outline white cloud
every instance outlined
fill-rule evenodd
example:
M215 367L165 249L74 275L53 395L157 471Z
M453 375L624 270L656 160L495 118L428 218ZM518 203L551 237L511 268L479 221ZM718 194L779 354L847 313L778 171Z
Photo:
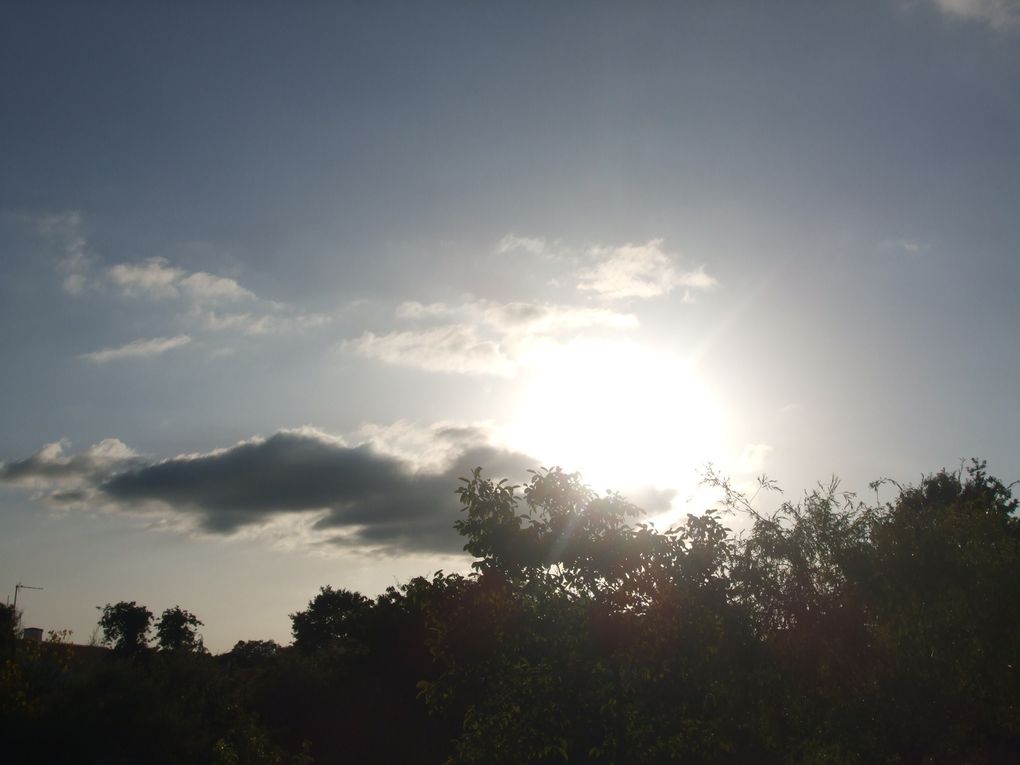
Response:
M121 263L108 268L109 279L127 295L137 297L148 297L156 299L180 297L183 293L196 303L203 303L219 301L236 301L255 298L254 293L240 286L235 280L203 272L190 273L170 265L166 258L154 257L139 263Z
M83 294L86 284L86 279L83 273L73 272L66 275L62 283L63 289L69 294L77 296Z
M490 374L509 377L515 373L515 365L505 354L497 342L479 338L473 326L461 324L453 324L419 330L393 332L383 335L366 332L359 338L345 342L344 347L349 348L362 355L384 361L390 364L415 367L430 371L476 374Z
M524 302L496 303L484 302L479 305L484 323L506 334L552 334L589 328L632 329L639 327L639 321L635 315L602 308L578 307L544 303Z
M205 272L195 272L181 280L181 287L197 302L220 300L236 301L246 299L255 299L254 293L242 287L234 280L229 278L216 276Z
M930 249L930 244L911 239L888 239L879 243L878 250L885 252L900 252L909 255L920 255Z
M642 245L628 244L613 248L597 247L589 249L588 256L597 261L595 265L579 272L577 287L580 291L591 292L607 299L645 299L665 295L677 288L685 288L685 298L691 298L695 291L709 289L717 285L717 280L705 272L703 267L688 271L677 270L674 256L664 251L662 239L654 239Z
M57 495L89 487L97 477L103 477L124 468L137 464L140 456L117 438L109 438L92 445L77 454L70 455L66 452L71 443L65 439L45 445L27 459L0 463L0 482L31 489L42 490L46 496Z
M404 420L387 425L371 423L362 425L353 436L354 443L370 445L376 452L398 458L417 471L440 472L447 469L463 451L497 443L495 431L490 423L469 423L449 421L439 421L426 426Z
M382 336L370 332L344 346L360 353L390 363L436 371L512 376L520 365L527 364L537 348L555 344L559 336L591 329L629 330L639 327L637 316L608 309L523 301L503 303L484 300L470 300L461 304L404 302L395 309L397 318L415 321L445 319L448 323L426 329L390 333Z
M69 295L80 296L89 285L89 276L94 258L89 255L87 241L82 232L82 220L79 211L40 214L26 213L19 216L30 223L41 237L54 241L64 252L57 264L58 271L63 274L62 287Z
M533 255L542 255L546 253L547 245L545 238L538 238L520 237L513 234L507 234L496 244L496 252L499 254L505 254L518 251L527 253Z
M425 304L415 301L407 301L398 305L395 313L398 318L415 320L438 317L448 316L458 312L457 308L452 307L445 303L439 302Z
M985 23L994 28L1000 29L1009 28L1020 28L1020 2L1016 0L931 0L941 12L952 18Z
M165 258L154 257L140 263L121 263L108 269L107 276L125 295L155 299L182 298L191 302L191 310L181 316L194 322L204 330L218 332L232 331L250 335L267 335L317 328L329 323L331 318L321 314L304 314L283 303L262 299L233 279L201 271L191 273L171 265ZM224 312L213 309L228 303L233 304L244 302L249 310Z
M396 306L396 319L442 325L385 334L369 332L344 344L350 350L391 363L436 371L512 376L519 367L532 365L545 354L554 353L566 338L582 336L600 330L634 330L641 325L636 315L602 306L579 306L536 301L502 302L468 297L459 303L406 301ZM578 288L607 299L644 298L665 295L681 287L687 300L696 292L714 287L718 282L701 267L684 271L677 266L675 257L663 250L663 239L654 239L642 245L628 244L614 248L592 247L585 254L590 266L577 274ZM498 252L524 251L541 255L551 255L545 239L506 235L496 246ZM562 249L566 259L575 263L577 257Z
M331 318L321 314L282 314L240 312L242 313L218 313L214 311L199 311L192 314L205 329L212 331L233 331L252 336L257 336L282 333L322 327L331 322Z
M109 361L127 358L134 358L155 356L185 345L192 341L189 335L179 335L178 336L136 340L119 347L102 349L98 351L82 354L80 358L96 363L105 363Z
M250 335L259 335L271 333L271 315L254 315L250 313L233 313L221 314L211 311L199 313L200 320L204 328L213 331L237 331Z
M396 310L396 316L401 319L418 320L437 318L459 317L486 326L503 334L546 334L597 327L617 329L632 329L640 326L637 317L629 313L622 313L605 308L582 307L540 302L516 301L503 303L485 300L470 300L458 305L452 305L440 302L425 304L413 301L401 303Z
M165 258L152 257L139 264L123 263L112 266L108 271L109 279L121 289L123 293L132 296L145 296L155 298L167 298L179 296L178 284L186 272L170 265Z

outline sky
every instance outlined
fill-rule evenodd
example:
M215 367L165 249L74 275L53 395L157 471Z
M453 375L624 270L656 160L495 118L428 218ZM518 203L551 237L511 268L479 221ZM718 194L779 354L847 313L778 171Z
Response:
M147 3L0 2L0 581L11 599L17 582L45 589L20 591L25 626L72 630L78 643L93 635L100 605L132 599L158 613L176 603L195 613L214 652L243 639L290 640L290 618L325 584L374 594L417 575L466 569L455 488L474 468L519 482L541 466L578 470L596 491L621 491L662 527L712 504L698 478L709 462L743 488L765 473L792 498L833 475L866 500L877 477L907 482L975 456L1006 481L1020 478L1020 300L1020 4L1014 0L883 0L760 3L720 2Z

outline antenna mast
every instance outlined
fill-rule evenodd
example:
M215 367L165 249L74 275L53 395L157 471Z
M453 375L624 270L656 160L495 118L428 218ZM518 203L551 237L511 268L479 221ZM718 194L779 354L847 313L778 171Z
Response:
M16 611L18 595L21 589L42 590L45 588L40 587L25 585L18 581L15 588L15 595L14 600L13 607Z

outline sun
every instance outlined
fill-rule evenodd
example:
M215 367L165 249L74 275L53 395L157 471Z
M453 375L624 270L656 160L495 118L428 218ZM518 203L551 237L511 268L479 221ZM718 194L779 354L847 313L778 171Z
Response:
M724 445L726 425L722 408L689 361L631 342L589 339L542 348L529 361L530 372L517 397L512 423L506 430L506 441L514 448L542 459L547 466L556 465L581 472L586 482L600 490L612 489L624 492L646 486L685 488L694 486L696 471L707 463L718 459Z

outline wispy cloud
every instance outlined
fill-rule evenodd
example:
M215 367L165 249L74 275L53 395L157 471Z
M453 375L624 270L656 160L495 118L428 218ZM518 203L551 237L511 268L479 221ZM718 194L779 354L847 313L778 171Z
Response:
M505 303L486 302L479 304L483 320L488 325L504 333L551 334L591 328L634 329L640 325L637 317L630 313L623 313L605 308L596 308L518 301Z
M345 342L343 346L363 355L396 365L415 367L429 371L504 376L513 376L516 367L497 342L480 338L471 325L455 324L422 329L391 332L380 336L368 331L358 338Z
M153 257L141 263L122 263L110 267L107 272L110 279L124 294L135 297L168 298L179 296L178 284L185 272L180 269L171 267L165 258Z
M0 463L0 483L42 490L60 495L103 480L118 471L139 463L141 457L119 439L112 438L103 440L74 455L67 454L70 442L63 440L45 445L35 453L25 459Z
M497 253L519 252L549 258L569 265L577 290L609 300L658 298L681 288L684 300L691 300L697 292L710 289L718 285L718 281L707 273L703 265L685 269L680 267L678 255L664 250L664 239L654 238L643 244L628 243L617 246L597 245L574 249L558 240L552 246L544 237L523 237L510 233L497 242L495 249ZM561 278L552 278L551 284L561 284Z
M181 279L180 286L186 292L197 302L220 301L236 301L255 298L254 293L240 286L235 280L225 277L217 276L204 272L195 272Z
M89 246L83 217L78 211L58 212L29 212L12 214L21 224L28 225L56 256L55 266L65 292L77 298L87 293L99 299L116 295L135 302L140 310L144 310L150 322L163 319L168 322L161 337L137 340L122 346L108 346L79 357L97 364L119 359L155 356L190 342L193 335L204 333L236 333L251 336L305 332L328 325L334 318L326 314L305 312L298 307L261 297L232 278L202 270L190 271L161 256L133 261L109 262ZM210 351L216 354L215 344L210 344Z
M198 310L192 314L204 329L217 332L224 331L235 331L246 335L255 336L284 333L324 327L332 321L331 317L321 314L307 314L291 311L284 307L276 306L271 313L244 312L236 313L222 313Z
M62 254L56 264L57 270L63 276L62 287L69 294L77 296L83 294L89 285L90 273L95 259L88 251L87 240L82 231L82 217L80 212L72 210L61 212L24 212L15 214L14 217L31 226L37 235L55 245Z
M597 308L528 301L503 302L483 300L470 300L459 304L436 303L424 304L412 301L401 303L396 310L397 318L416 320L443 317L458 317L487 326L504 334L528 333L533 334L547 334L596 327L618 329L632 329L640 326L637 317L630 313L624 313L601 307Z
M512 234L506 234L496 245L496 252L499 254L505 254L515 252L522 252L534 255L544 255L547 251L547 242L545 238L539 237L523 237Z
M170 265L166 258L154 257L139 263L120 263L108 268L108 277L125 295L158 299L181 297L182 293L198 303L217 301L235 301L255 298L254 293L240 286L235 280L203 272L190 273Z
M404 302L395 309L397 318L416 322L443 321L441 325L379 334L369 332L345 343L344 347L357 353L392 364L436 371L509 377L514 375L535 347L569 334L594 329L627 330L639 327L637 316L608 309L527 301L503 302L483 300L469 300L459 304Z
M887 239L879 243L878 250L882 252L893 253L901 253L913 256L921 255L930 249L930 244L911 239L903 238L897 239Z
M198 329L213 332L237 332L251 336L297 332L322 327L330 323L331 317L317 313L306 313L286 304L261 298L252 291L240 285L236 280L202 271L189 272L171 265L165 258L153 257L139 263L122 263L108 268L107 275L125 296L158 300L176 299L186 301L191 308L178 317L197 325ZM227 306L236 306L242 303L244 310L223 310Z
M1020 3L1016 0L930 0L938 9L950 18L977 22L986 24L993 28L1000 29L1020 29Z
M101 349L97 351L81 354L80 358L99 364L119 359L149 357L162 354L170 350L184 346L191 342L191 337L187 335L178 335L174 337L163 337L148 339L139 339L118 347Z
M684 297L688 299L696 292L710 289L718 284L717 280L705 272L704 267L688 270L678 269L676 256L663 250L663 239L654 239L644 244L627 244L616 247L592 247L587 254L596 263L592 266L582 269L578 275L577 289L592 293L606 299L642 299L663 296L678 288L685 288Z

